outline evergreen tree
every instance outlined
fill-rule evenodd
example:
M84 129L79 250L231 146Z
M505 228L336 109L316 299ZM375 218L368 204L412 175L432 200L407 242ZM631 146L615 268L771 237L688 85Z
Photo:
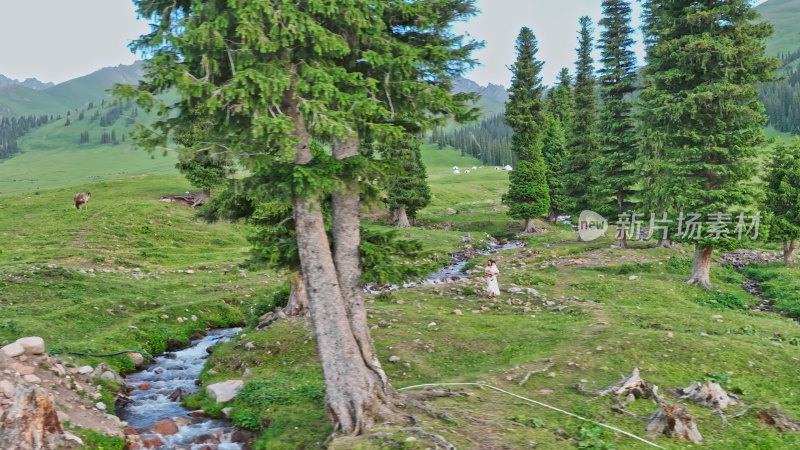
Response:
M759 16L746 0L702 1L685 0L664 2L651 0L645 5L648 16L646 34L653 43L648 47L645 88L641 96L643 128L648 129L646 158L658 160L648 186L659 190L654 196L662 205L671 207L673 213L698 214L710 221L716 217L720 226L748 210L756 196L751 180L756 150L764 142L763 129L765 119L755 83L773 80L778 60L765 57L765 39L773 32L770 24L756 22ZM709 270L713 249L733 247L739 243L737 233L729 232L730 239L710 233L701 233L683 223L682 235L672 234L674 239L695 244L694 264L688 283L710 288Z
M573 210L577 212L592 208L591 190L594 183L591 172L592 163L597 156L598 143L596 133L597 108L595 100L595 80L592 53L592 40L591 19L584 15L580 19L579 46L577 54L574 94L574 116L570 135L571 139L566 164L566 174L565 182L569 196L574 203Z
M796 138L791 144L785 144L777 146L773 157L768 167L768 174L766 178L766 210L770 213L769 224L770 228L769 232L770 240L783 243L784 253L784 261L787 266L792 263L792 257L800 239L800 139Z
M138 142L153 149L163 147L176 128L188 128L200 119L211 123L212 145L231 150L262 182L257 186L262 195L286 201L291 205L294 234L326 390L326 405L335 432L351 435L365 433L377 420L403 420L397 408L400 401L378 359L369 331L361 286L359 208L359 191L369 189L378 162L361 153L361 140L374 141L444 123L448 118L437 114L444 110L459 118L472 116L466 103L471 95L451 95L452 79L473 64L469 54L478 44L466 43L451 31L452 23L475 14L473 0L440 1L436 0L367 2L362 0L342 3L314 0L280 3L280 8L265 7L265 3L240 0L221 2L193 2L165 0L135 0L139 14L158 24L133 46L151 55L140 89L121 86L117 92L163 113L151 128L136 126ZM179 99L172 107L160 103L156 95L167 91ZM330 152L311 151L315 139L330 145ZM325 206L330 204L330 235L326 232Z
M592 197L596 200L596 211L609 217L614 217L630 211L632 204L630 196L634 193L633 187L636 183L635 163L638 153L638 144L632 112L632 102L631 95L636 89L636 59L631 47L634 42L632 36L633 30L630 25L631 8L627 0L603 0L602 4L604 17L599 22L603 28L599 42L602 66L599 72L600 89L602 101L599 123L599 157L594 161L592 178L596 181ZM623 248L627 247L626 230L624 226L617 230L617 245Z
M572 124L574 101L569 70L563 67L557 77L557 85L548 92L545 108L547 115L547 128L545 134L542 151L547 173L548 188L550 197L549 219L554 224L560 215L572 208L572 202L567 192L565 182L565 165L567 161L567 145L569 138L567 133Z
M511 143L512 149L518 158L517 165L509 175L509 192L503 196L503 200L509 207L508 213L511 217L525 221L523 233L537 232L532 219L546 215L550 206L545 164L542 155L542 145L546 125L544 112L543 89L540 74L543 63L536 60L537 42L534 33L528 27L523 27L518 36L516 44L517 60L510 68L513 74L508 101L505 108L505 120L514 132Z
M409 219L416 220L417 211L427 206L431 199L431 192L426 180L427 176L425 167L422 161L420 152L421 142L416 136L405 135L388 145L382 146L381 153L385 155L389 161L401 166L400 174L390 179L388 190L389 207L393 212L395 223L398 228L406 228L410 227Z

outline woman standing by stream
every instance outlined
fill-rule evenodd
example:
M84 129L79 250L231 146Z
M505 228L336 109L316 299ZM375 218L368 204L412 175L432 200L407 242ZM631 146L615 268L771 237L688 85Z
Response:
M487 288L489 298L494 298L500 294L497 278L499 271L496 264L495 260L489 260L485 269L485 274L487 282Z

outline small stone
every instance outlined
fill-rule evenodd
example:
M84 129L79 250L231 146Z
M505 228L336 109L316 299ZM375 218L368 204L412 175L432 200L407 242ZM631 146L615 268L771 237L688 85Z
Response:
M68 414L62 411L57 411L57 416L60 422L69 422L70 420L70 418Z
M66 440L74 443L78 445L84 445L83 440L79 437L67 431L64 431L63 435Z
M82 375L85 375L90 373L93 372L94 369L90 366L86 365L88 366L83 366L79 368L78 369L78 373Z
M629 281L632 281L640 279L640 276L632 275L628 277Z
M459 316L463 314L461 310L459 309L454 309L452 312L452 314L457 315Z
M411 368L411 364L408 362L406 362L402 364L404 368L409 369Z
M190 420L183 417L174 417L172 420L177 424L183 426L189 425L191 422Z
M198 319L199 318L195 315L192 315L190 318L191 320L196 322Z
M601 274L599 274L598 277L598 279L605 279L605 275Z
M674 337L674 333L672 331L668 331L667 333L667 337L669 338L673 338Z
M185 320L181 317L179 317L176 319L178 323L183 323L184 321Z
M700 332L699 335L702 337L709 337L709 335L708 334L704 332Z
M42 381L39 377L33 374L28 374L23 376L24 380L30 383L35 384L40 384Z
M192 269L188 269L184 272L186 273L189 274L193 274L196 272Z
M392 363L395 363L400 361L400 357L396 356L393 355L388 358L388 361Z
M226 418L230 418L231 413L232 409L231 407L226 407L221 410L221 412Z
M143 383L139 385L139 390L145 391L151 389L151 385L147 383Z
M14 395L15 389L14 383L8 380L0 380L0 391L5 397L10 398Z
M256 348L255 344L251 341L249 342L247 342L244 346L245 350L253 350Z
M414 438L416 437L410 436L405 439L405 442L414 442L418 439Z
M176 434L178 431L178 427L175 422L170 419L164 419L152 426L151 431L160 435L165 436Z
M101 374L100 378L112 381L116 379L116 376L114 372L110 371L105 371Z
M597 346L595 350L598 351L602 351L603 349L603 347L601 346Z
M168 315L164 314L162 314L161 317L163 319L168 319L169 317Z
M549 372L547 375L548 377L553 378L556 376L555 372Z
M426 326L431 327L438 325L435 323L437 322L431 322Z
M97 402L95 405L95 406L98 410L105 411L107 408L104 402Z

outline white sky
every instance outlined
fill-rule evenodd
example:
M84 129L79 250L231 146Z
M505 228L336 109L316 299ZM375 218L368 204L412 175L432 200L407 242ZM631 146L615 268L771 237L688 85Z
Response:
M137 17L131 0L0 0L0 73L13 79L37 78L41 81L59 83L87 74L104 67L132 63L138 58L126 47L132 40L149 31L148 25ZM482 13L467 23L457 25L457 31L469 33L474 39L486 41L486 47L475 54L482 64L466 76L483 85L489 83L509 85L510 73L507 68L515 60L514 47L515 40L521 26L528 26L534 31L539 43L539 59L545 61L543 76L545 84L551 84L561 67L567 67L573 72L577 42L578 18L584 14L592 17L595 27L595 38L599 35L596 25L601 16L601 0L477 0ZM633 0L634 24L639 24L640 3ZM641 44L636 44L637 55L641 64ZM767 0L755 0L756 5Z

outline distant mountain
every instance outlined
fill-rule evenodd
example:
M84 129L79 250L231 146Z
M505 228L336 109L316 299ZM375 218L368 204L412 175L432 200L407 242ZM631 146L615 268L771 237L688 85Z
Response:
M756 7L756 9L762 16L764 20L773 24L775 28L774 35L767 41L767 53L774 56L783 53L789 53L800 49L800 27L797 26L800 21L800 1L796 0L770 0Z
M501 85L490 84L487 86L482 86L471 80L464 78L458 78L454 80L453 92L458 93L477 93L480 97L476 104L483 109L483 116L489 116L495 114L503 113L505 105L509 98L507 90Z
M21 82L15 79L12 79L0 74L0 88L7 86L20 85L29 88L39 90L46 89L50 87L54 86L54 84L49 82L48 83L44 83L35 78L28 78Z
M0 116L18 116L34 114L63 114L69 109L79 108L91 102L97 102L108 95L107 91L116 83L135 83L142 78L142 62L137 62L131 65L122 65L104 68L85 76L71 80L55 85L42 83L34 79L28 79L23 82L19 82L0 75Z

